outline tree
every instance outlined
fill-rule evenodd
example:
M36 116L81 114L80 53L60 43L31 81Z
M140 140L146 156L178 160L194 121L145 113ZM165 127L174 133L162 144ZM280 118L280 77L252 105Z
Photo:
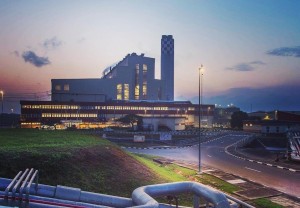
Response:
M116 121L126 124L130 124L132 128L135 125L133 124L137 124L139 127L142 123L142 117L134 114L127 114L129 115L125 115L125 116L118 119Z
M234 112L231 116L231 118L230 123L232 128L236 128L241 129L243 128L243 121L248 120L248 114L246 112L240 111L236 111L238 112Z

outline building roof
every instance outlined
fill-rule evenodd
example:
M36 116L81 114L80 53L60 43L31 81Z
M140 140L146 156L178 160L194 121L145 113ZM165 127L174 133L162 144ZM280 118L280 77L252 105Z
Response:
M288 112L280 111L276 111L276 119L279 121L297 122L300 122L300 115Z
M262 125L267 126L265 125L272 126L287 125L291 125L300 124L300 120L299 122L293 121L287 121L271 120L247 120L242 123L244 124L249 124Z

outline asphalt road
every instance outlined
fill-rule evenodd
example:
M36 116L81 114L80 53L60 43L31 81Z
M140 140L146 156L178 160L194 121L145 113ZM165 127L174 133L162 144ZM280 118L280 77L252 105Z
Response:
M201 144L201 162L204 166L218 169L241 177L275 189L293 196L300 198L300 174L280 169L243 160L230 155L225 152L226 147L246 137L243 135L234 135L234 133L228 133L228 135L222 136L215 136L215 140ZM199 151L198 146L189 148L171 149L127 149L131 152L155 155L175 160L185 161L191 163L198 164Z

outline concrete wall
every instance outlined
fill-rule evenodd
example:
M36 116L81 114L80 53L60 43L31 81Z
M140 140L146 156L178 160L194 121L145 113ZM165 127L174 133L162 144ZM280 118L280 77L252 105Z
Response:
M151 130L157 131L159 126L161 125L166 126L172 130L185 130L185 117L167 117L169 118L163 117L144 117L143 120L143 125L146 126L153 127L153 129Z
M288 125L277 125L275 126L262 126L261 132L263 133L267 133L268 135L268 133L272 134L285 133L288 131Z

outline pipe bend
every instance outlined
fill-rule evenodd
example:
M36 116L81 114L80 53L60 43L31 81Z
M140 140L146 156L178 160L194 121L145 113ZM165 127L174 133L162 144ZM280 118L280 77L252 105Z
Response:
M132 198L133 202L137 207L144 208L152 208L159 207L159 204L153 197L161 196L169 194L176 194L188 192L191 192L200 197L202 197L207 201L213 204L218 208L229 208L230 206L225 194L216 190L212 188L196 182L185 181L183 182L167 183L163 184L151 185L140 187L134 190L132 194Z

